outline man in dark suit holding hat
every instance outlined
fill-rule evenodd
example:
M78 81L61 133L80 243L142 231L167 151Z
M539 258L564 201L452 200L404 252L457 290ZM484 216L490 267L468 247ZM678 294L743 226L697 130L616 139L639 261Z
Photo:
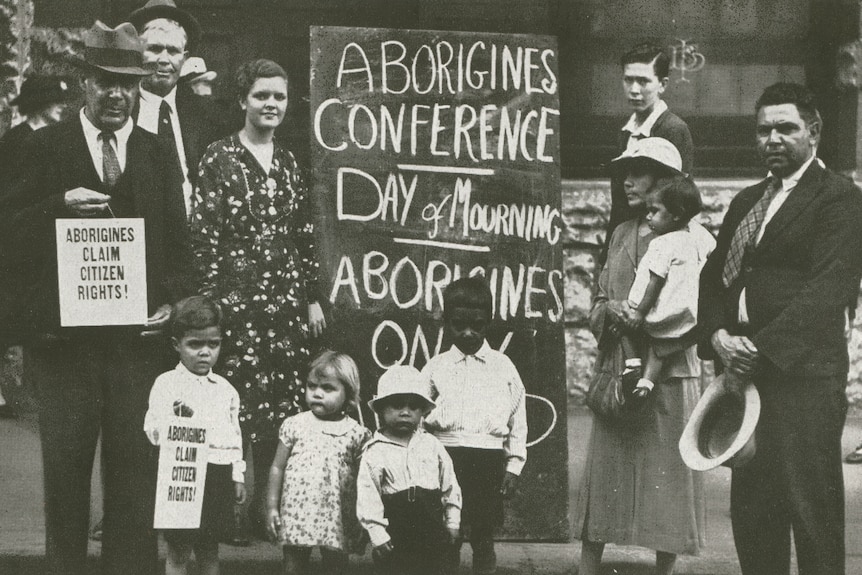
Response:
M717 360L724 367L727 384L737 389L744 381L754 382L761 397L761 415L756 431L757 452L749 463L732 471L731 516L737 550L743 575L788 574L791 530L795 544L800 575L844 574L844 499L840 441L847 408L845 393L849 359L844 331L855 309L862 272L862 193L851 181L826 169L815 155L822 124L810 92L802 85L782 83L767 87L757 102L757 149L770 173L766 180L741 191L732 201L719 232L718 242L701 275L699 326L704 337L699 349L703 358Z
M27 281L27 289L14 306L24 332L25 376L37 387L44 470L47 573L57 574L86 574L91 474L97 439L102 434L104 493L103 573L122 575L156 573L158 568L156 538L153 530L154 456L142 431L150 386L165 366L164 340L153 335L170 320L170 303L191 292L189 252L178 175L162 167L170 160L156 137L134 126L130 116L137 98L139 79L151 73L143 66L142 45L132 24L126 23L112 29L98 21L84 36L84 108L70 119L37 132L26 141L22 174L0 202L2 265ZM144 219L148 308L151 315L144 327L60 327L55 221L62 218L136 217Z
M187 215L191 211L194 186L197 180L198 164L207 146L228 133L220 115L212 103L191 93L176 90L182 68L189 54L189 49L197 44L201 33L200 25L191 14L177 7L173 0L149 0L144 6L132 12L129 19L137 28L145 45L144 62L154 66L153 74L141 80L140 103L134 113L136 125L159 136L172 155L172 163L183 176L183 193Z

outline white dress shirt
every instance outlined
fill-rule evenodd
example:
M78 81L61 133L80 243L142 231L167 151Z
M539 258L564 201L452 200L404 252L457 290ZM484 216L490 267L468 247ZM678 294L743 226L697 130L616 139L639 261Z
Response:
M519 476L527 458L526 438L527 432L525 389L516 367L506 355L492 349L486 340L476 354L467 356L455 346L431 359L422 370L422 374L430 386L431 395L437 405L426 418L425 427L447 447L465 447L483 449L503 449L507 458L507 471Z
M639 139L650 137L654 125L658 118L668 109L668 105L662 100L658 100L647 118L641 123L638 122L636 114L632 114L627 123L623 126L622 131L629 132L630 134L626 147L628 152Z
M159 115L162 101L166 101L170 108L171 123L183 178L183 192L187 215L191 213L193 191L188 176L188 169L181 129L176 106L176 86L163 98L141 87L140 92L140 98L137 125L145 130L154 134L158 134Z
M452 462L443 445L429 433L419 429L413 435L406 446L392 441L378 431L365 447L358 472L356 513L359 520L368 533L374 548L390 540L382 496L405 491L412 487L441 491L446 527L457 530L460 526L462 499L461 490L456 478Z
M100 180L104 181L102 143L100 135L103 131L98 128L87 118L83 107L79 113L85 139L95 168ZM115 137L112 140L111 145L116 152L121 170L125 172L128 140L134 127L134 123L128 120L123 127L113 132Z
M242 439L239 421L240 400L237 391L226 379L212 372L202 376L195 375L180 363L172 370L161 374L154 383L149 396L149 404L144 423L144 430L152 445L160 445L160 436L167 423L175 417L175 404L181 403L192 410L193 416L206 426L209 445L209 464L232 465L232 481L243 482L246 465L243 459Z

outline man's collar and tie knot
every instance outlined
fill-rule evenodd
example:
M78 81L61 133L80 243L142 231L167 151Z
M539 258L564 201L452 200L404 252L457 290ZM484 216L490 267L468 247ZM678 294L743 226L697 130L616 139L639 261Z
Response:
M760 198L739 224L732 238L722 275L722 280L725 287L729 287L739 275L746 249L754 244L770 203L782 189L782 179L774 175L770 175L766 182L765 190Z

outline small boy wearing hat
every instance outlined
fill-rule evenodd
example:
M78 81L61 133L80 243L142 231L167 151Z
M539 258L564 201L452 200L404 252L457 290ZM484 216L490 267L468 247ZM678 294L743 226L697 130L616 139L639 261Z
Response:
M379 572L394 575L438 575L443 572L445 551L458 536L460 523L461 491L455 476L452 462L443 445L433 436L418 427L421 421L435 406L418 371L411 366L394 366L383 374L378 383L378 395L368 403L379 417L380 427L366 447L362 457L357 483L357 516L369 534L373 547L372 557Z

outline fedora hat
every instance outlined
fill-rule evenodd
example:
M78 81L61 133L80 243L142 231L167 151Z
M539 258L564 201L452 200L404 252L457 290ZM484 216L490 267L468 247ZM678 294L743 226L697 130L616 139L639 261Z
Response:
M740 467L749 461L755 454L755 429L759 418L761 405L759 393L752 383L746 383L741 396L732 392L724 385L725 374L721 374L709 385L695 407L684 429L679 442L680 455L687 466L696 471L704 471L723 465L730 467Z
M368 404L374 411L381 401L394 396L408 395L420 398L425 404L427 412L437 406L428 394L428 387L417 369L411 366L403 365L396 365L386 370L380 377L378 381L377 394L374 399L369 400Z
M22 84L19 93L9 104L24 109L38 111L48 106L65 102L69 97L69 91L67 83L59 78L47 76L33 76L25 79Z
M207 70L206 64L202 57L190 57L183 64L180 74L180 79L189 84L201 81L213 81L217 76L216 71Z
M634 164L640 163L652 166L664 171L669 175L682 174L682 161L680 153L673 143L663 138L655 137L639 139L632 146L610 162L609 167L614 171L623 170Z
M131 12L129 20L135 26L139 32L143 30L146 23L159 18L164 18L176 21L187 32L187 48L191 46L196 45L201 35L201 27L197 20L188 12L179 8L173 0L149 0L145 5Z
M84 44L83 59L79 62L86 67L95 68L116 74L135 76L149 76L154 71L145 67L143 63L143 46L134 27L129 23L123 23L112 29L97 20L92 27L84 33Z

